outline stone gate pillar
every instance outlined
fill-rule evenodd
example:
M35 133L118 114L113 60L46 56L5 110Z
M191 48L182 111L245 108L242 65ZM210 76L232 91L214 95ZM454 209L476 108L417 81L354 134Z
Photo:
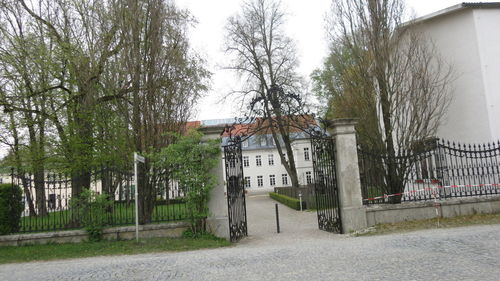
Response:
M223 156L223 152L221 148L218 164L213 168L212 173L216 178L216 186L211 190L208 205L209 211L209 215L207 219L207 230L216 236L230 240L228 210L227 198L225 192L225 185ZM221 133L224 129L224 126L212 126L208 127L203 127L199 130L204 134L203 140L217 139L221 140Z
M335 139L336 151L336 168L337 184L339 192L339 203L340 207L343 232L346 233L363 229L367 227L366 213L363 205L359 172L355 126L357 122L353 119L338 119L333 121L332 126L329 131Z

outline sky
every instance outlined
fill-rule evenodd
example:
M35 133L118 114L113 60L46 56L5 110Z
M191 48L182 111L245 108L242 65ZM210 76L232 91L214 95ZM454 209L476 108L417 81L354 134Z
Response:
M213 73L210 91L201 99L196 109L196 114L192 119L199 120L229 118L243 115L238 112L238 107L231 100L221 101L223 97L233 89L238 89L238 77L230 71L220 69L227 62L223 49L224 27L229 17L237 13L243 0L174 0L180 8L188 9L199 23L191 29L189 35L193 48L207 60L208 69ZM293 38L296 42L300 62L299 73L308 79L312 71L322 65L322 61L327 55L327 42L325 34L325 15L330 6L331 0L281 0L287 14L287 27L285 31L289 37ZM408 8L413 10L416 16L422 16L458 4L463 1L449 0L407 0L406 4Z

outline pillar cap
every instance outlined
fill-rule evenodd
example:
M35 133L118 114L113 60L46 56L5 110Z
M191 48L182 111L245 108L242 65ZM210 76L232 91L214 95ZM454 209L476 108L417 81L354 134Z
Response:
M327 128L331 135L336 136L336 135L351 134L355 134L355 126L358 122L358 118L343 118L339 119L335 119L327 123Z
M336 126L355 126L358 122L359 118L338 118L340 119L335 119L331 121L331 125Z

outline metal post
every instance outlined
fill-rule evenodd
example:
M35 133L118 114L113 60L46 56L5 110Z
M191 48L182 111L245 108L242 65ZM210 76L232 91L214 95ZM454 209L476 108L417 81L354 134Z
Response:
M135 188L135 212L136 236L136 240L138 243L139 239L139 229L138 210L138 174L137 157L137 153L134 153L134 178L135 184L134 182Z
M302 202L302 195L303 194L299 193L299 197L300 211L303 211Z
M278 204L275 204L276 218L277 229L277 233L280 233L279 218Z

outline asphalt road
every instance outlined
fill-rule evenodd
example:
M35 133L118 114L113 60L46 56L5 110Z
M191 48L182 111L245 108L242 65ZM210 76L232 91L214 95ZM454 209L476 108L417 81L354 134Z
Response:
M256 195L248 197L249 237L232 247L199 251L91 258L59 261L18 264L0 265L0 280L440 280L500 280L500 225L479 226L449 229L434 229L402 234L365 237L353 237L328 233L316 229L315 213L309 212L298 213L280 205L280 215L283 233L275 233L274 203L265 196Z

